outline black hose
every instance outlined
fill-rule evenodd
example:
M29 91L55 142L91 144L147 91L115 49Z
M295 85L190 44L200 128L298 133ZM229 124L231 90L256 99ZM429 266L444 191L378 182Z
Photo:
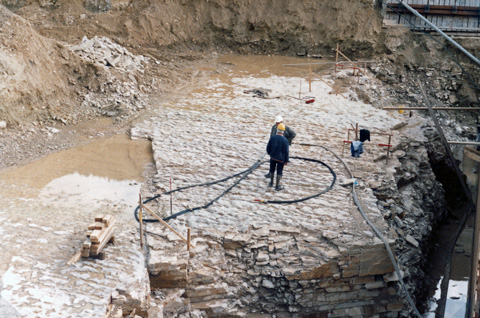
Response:
M367 216L357 196L355 189L355 183L353 183L352 188L352 192L355 204L356 204L362 216L375 233L379 239L383 242L388 254L399 280L401 286L407 300L416 317L420 318L422 317L417 309L415 304L409 293L403 280L403 277L394 255L390 247L388 242ZM322 148L330 152L335 155L344 166L350 175L351 179L355 177L343 159L339 157L336 153L329 149L325 147L321 146L316 146ZM315 146L317 145L301 144L308 146Z
M286 200L282 201L278 200L270 200L264 201L261 203L274 204L289 204L301 202L317 197L327 192L332 189L336 181L336 175L332 168L323 162L319 160L307 158L297 157L291 157L291 159L297 159L307 161L315 162L319 163L328 168L331 173L333 177L332 183L324 190L314 195L295 200Z
M238 180L214 199L202 206L186 209L166 217L162 220L167 221L187 213L207 208L229 192L235 187L253 171L265 162L260 161L263 157L258 160L249 168L241 172L215 181L178 188L155 196L144 201L143 204L147 203L158 198L163 195L167 195L178 191L182 191L190 188L202 186L208 186L226 181L234 177L241 176ZM294 200L287 200L279 201L281 200L262 201L262 203L271 204L290 204L305 201L319 196L327 192L332 189L336 181L336 175L332 168L320 160L298 157L291 157L289 158L319 163L328 168L333 177L332 183L324 190L311 196L306 197ZM137 221L139 221L138 211L140 207L138 205L135 209L134 214ZM158 222L158 219L143 219L144 222Z

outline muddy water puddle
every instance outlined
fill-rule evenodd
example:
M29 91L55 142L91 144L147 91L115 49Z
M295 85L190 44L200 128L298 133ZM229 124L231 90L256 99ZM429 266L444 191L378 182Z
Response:
M70 201L72 205L78 200L88 201L110 198L114 201L133 196L132 192L139 193L139 184L143 179L142 174L145 165L153 161L150 142L143 140L131 140L125 135L116 135L108 138L104 138L83 146L55 153L39 160L25 165L0 172L0 183L3 189L1 195L5 198L31 199L38 196L45 199L54 199L55 196L62 195L65 202Z
M308 80L311 79L312 86L319 82L317 75L334 74L334 60L279 56L260 56L254 55L244 56L231 54L218 57L217 62L220 69L225 68L220 72L214 72L213 68L200 67L195 70L199 74L209 74L205 77L200 76L192 80L190 97L186 98L182 97L169 105L163 105L169 107L218 112L225 112L225 110L214 102L210 105L198 105L190 101L192 95L202 95L209 94L213 100L219 96L234 98L235 96L234 90L239 90L243 91L258 88L246 86L234 81L235 78L271 78L277 88L270 94L269 98L275 98L292 88L292 84L284 81L284 78L295 78L295 85L299 85L295 98L302 97L309 95L309 87ZM205 84L208 80L219 84L207 88ZM273 87L262 87L265 89L270 89ZM292 102L297 101L293 97ZM229 116L232 114L225 114Z

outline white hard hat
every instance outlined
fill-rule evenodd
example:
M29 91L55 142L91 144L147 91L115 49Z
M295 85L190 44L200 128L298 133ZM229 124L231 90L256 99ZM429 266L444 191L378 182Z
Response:
M282 122L283 120L282 116L280 115L279 115L275 117L275 123Z

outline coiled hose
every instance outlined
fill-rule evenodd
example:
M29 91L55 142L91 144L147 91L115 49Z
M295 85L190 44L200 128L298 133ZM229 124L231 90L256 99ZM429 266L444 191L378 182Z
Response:
M249 168L241 172L215 181L187 186L175 189L155 196L144 201L143 204L147 203L160 197L166 195L179 191L182 191L190 188L204 186L209 186L223 182L235 177L241 176L238 180L214 199L202 206L186 209L166 217L162 219L166 221L173 219L181 215L198 210L207 208L229 192L258 167L267 161L262 161L264 155L259 159ZM332 189L336 181L336 175L332 168L323 162L319 160L309 158L297 157L290 157L290 159L295 159L319 163L324 166L329 170L333 177L331 184L327 188L320 192L310 196L294 200L271 200L261 201L262 203L271 204L290 204L305 201L319 196L327 192ZM137 206L134 213L136 220L139 221L138 212L140 207ZM159 222L155 219L143 219L144 222Z

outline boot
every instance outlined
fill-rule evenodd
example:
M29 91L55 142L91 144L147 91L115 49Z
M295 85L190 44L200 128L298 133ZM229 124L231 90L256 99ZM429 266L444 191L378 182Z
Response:
M270 182L268 186L269 187L273 187L273 184L274 174L270 174Z
M272 176L272 175L269 171L266 175L265 173L265 178L271 178Z
M275 190L279 191L284 189L283 185L282 187L280 183L280 182L282 178L282 175L277 175L276 181L276 185ZM273 181L273 176L272 179Z

